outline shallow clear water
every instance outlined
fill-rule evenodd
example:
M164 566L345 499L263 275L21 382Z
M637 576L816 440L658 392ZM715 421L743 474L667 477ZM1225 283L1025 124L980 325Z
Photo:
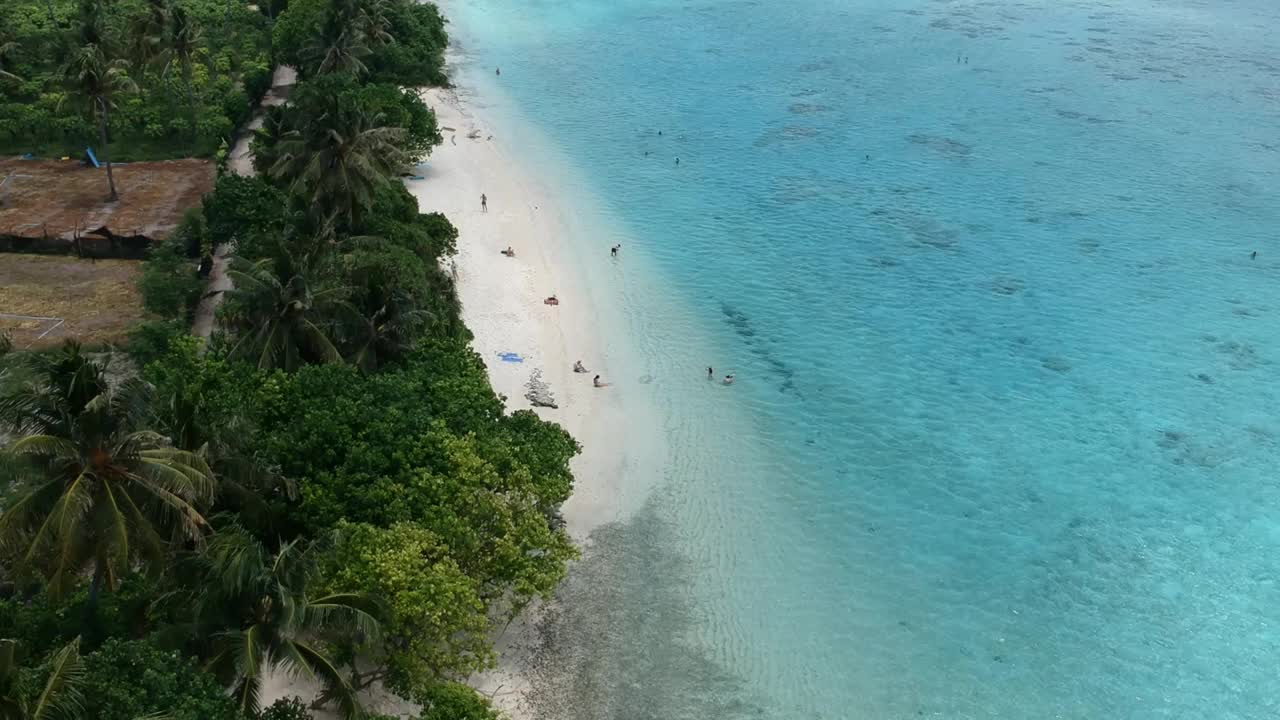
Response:
M624 260L593 279L623 307L639 380L621 390L647 394L662 410L669 455L661 488L633 521L601 530L567 587L540 672L540 701L558 718L1262 718L1280 711L1280 500L1276 362L1280 357L1280 6L1268 0L1061 2L618 0L474 0L454 6L455 32L470 62L462 81L498 83L568 165L566 195L591 199L614 230L582 240L584 257L624 241ZM739 375L732 389L703 380L705 364Z

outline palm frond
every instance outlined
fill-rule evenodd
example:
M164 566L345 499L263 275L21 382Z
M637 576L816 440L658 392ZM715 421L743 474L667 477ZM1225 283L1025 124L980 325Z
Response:
M57 651L49 661L49 676L38 698L30 711L30 720L69 720L79 717L83 712L83 697L81 685L85 673L79 651L80 640L77 638Z
M304 642L296 640L288 644L290 652L300 658L299 662L307 667L313 676L319 680L324 690L322 696L337 705L340 715L346 720L355 720L361 717L363 712L357 693L333 662L317 649Z

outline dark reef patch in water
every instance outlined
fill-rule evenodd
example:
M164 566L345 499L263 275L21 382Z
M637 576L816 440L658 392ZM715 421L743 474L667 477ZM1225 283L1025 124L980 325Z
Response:
M822 112L830 109L828 106L810 103L793 103L787 109L793 114L809 114Z
M772 374L778 378L780 391L801 396L794 382L795 371L775 355L759 337L748 316L727 303L721 302L721 309L731 327L743 340L751 353L757 357L769 367Z
M1010 296L1018 294L1024 291L1025 287L1025 282L1018 278L1005 275L1001 275L992 279L991 284L991 290L995 293L1001 295Z
M629 521L602 526L593 532L582 559L573 566L541 619L539 645L531 657L527 671L532 687L529 697L538 720L757 720L770 716L743 679L729 672L692 640L703 623L687 593L697 569L671 545L677 531L661 517L652 500Z
M906 137L913 144L925 146L943 155L954 159L965 158L972 154L972 149L970 145L947 137L920 133L916 133Z
M1249 344L1232 341L1228 341L1217 344L1216 349L1227 358L1230 367L1237 370L1251 370L1261 365L1270 363L1266 359L1260 356L1255 347Z

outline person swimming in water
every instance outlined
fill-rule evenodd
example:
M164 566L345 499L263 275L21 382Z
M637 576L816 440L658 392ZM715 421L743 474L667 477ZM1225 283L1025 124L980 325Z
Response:
M724 379L723 382L724 385L729 385L733 384L734 380L734 374L727 374Z
M714 374L714 370L711 366L707 366L707 379L709 380L713 379Z

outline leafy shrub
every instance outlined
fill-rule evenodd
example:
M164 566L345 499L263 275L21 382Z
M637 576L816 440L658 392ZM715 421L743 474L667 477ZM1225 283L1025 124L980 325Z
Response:
M247 68L243 76L244 89L248 96L250 103L256 106L271 88L273 80L273 70L267 63L256 63Z
M82 637L81 647L85 650L93 649L109 637L135 637L146 627L148 611L157 593L157 587L142 576L127 578L115 592L101 594L91 612L88 607L88 592L85 588L61 603L51 601L43 591L25 600L16 597L0 600L0 637L16 639L30 656L37 657L61 646L78 636Z
M148 320L140 323L130 330L126 350L137 366L141 368L162 357L168 352L171 343L174 338L188 335L188 325L180 320Z
M168 720L242 720L232 700L213 676L198 669L192 661L176 653L162 650L145 640L129 641L111 639L85 658L84 694L85 698L85 717L97 720L132 720L153 713L163 713Z
M258 720L314 720L314 717L299 697L285 697L279 699L259 713Z
M260 257L262 253L259 244L263 237L280 233L283 229L287 199L282 192L261 178L224 174L217 179L214 191L203 198L203 212L208 221L207 241L210 247L236 242L236 254L246 257Z
M423 708L419 720L499 720L500 716L492 707L488 700L478 694L474 689L456 682L447 682L434 685L419 694L415 699Z
M205 285L194 262L180 253L175 245L167 242L154 249L144 264L139 282L144 307L147 312L166 320L190 321L198 304Z

